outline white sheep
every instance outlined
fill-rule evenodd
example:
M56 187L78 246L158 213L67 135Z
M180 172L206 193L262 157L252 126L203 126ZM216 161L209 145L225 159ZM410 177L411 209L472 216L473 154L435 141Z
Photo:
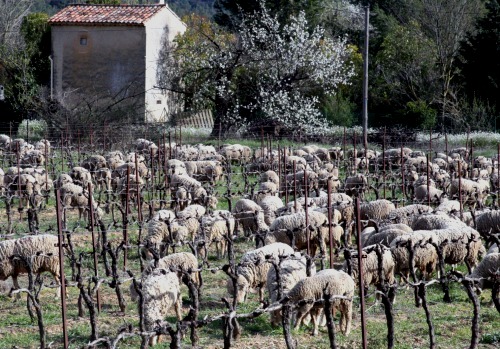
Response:
M424 278L425 278L434 271L438 263L438 257L435 247L428 242L439 244L438 236L432 231L421 230L409 233L399 236L392 241L390 245L395 264L395 273L400 273L407 281L410 273L410 255L407 247L414 248L414 265L421 273Z
M142 279L143 308L142 310L145 328L148 332L154 330L157 321L163 321L171 308L174 307L177 319L181 321L182 315L181 311L182 305L182 300L178 278L176 273L171 272L164 269L155 269ZM150 340L150 345L153 346L160 342L160 336L153 336Z
M491 288L493 283L489 278L492 278L496 273L500 273L500 253L496 252L488 253L471 274L467 277L479 279L478 284L479 291L480 291L486 288Z
M107 165L106 159L103 156L94 154L90 156L86 159L82 161L81 166L91 172L95 172L97 170L101 168L105 168Z
M376 250L369 248L364 248L363 251L362 261L363 271L363 284L366 289L371 285L377 285L386 282L393 285L395 281L394 274L395 263L390 250L391 249L383 247L382 256L382 275L385 280L380 280L379 273L379 261ZM350 262L351 264L352 277L358 284L359 268L357 255L353 256ZM342 269L347 272L347 262L345 262Z
M253 234L257 234L264 230L268 230L268 226L265 222L264 217L264 212L262 208L255 202L251 200L247 199L239 199L235 204L232 210L232 212L236 220L236 229L242 231L245 236L250 236Z
M415 188L415 200L418 202L428 202L429 198L431 202L435 203L440 201L444 193L443 191L433 186L429 186L429 188L428 189L426 184L422 185L419 185L419 186Z
M403 223L411 227L413 221L421 214L425 213L429 213L434 212L432 208L426 205L416 204L412 204L414 205L410 205L398 208L394 210L389 214L388 219L396 223Z
M257 288L259 291L259 300L263 302L264 296L264 289L267 282L267 276L269 271L272 267L271 263L266 262L266 256L273 258L277 263L280 256L284 257L292 255L294 252L290 246L282 243L273 243L257 249L246 252L241 258L236 271L237 276L236 287L236 298L238 303L244 302L246 298L250 288ZM234 295L233 281L230 278L227 283L227 287L229 294Z
M287 295L288 292L295 286L297 282L307 277L307 261L305 257L300 257L300 253L295 253L295 254L281 263L281 271L280 276L282 288L282 297ZM276 271L274 267L271 267L268 272L267 279L267 287L269 294L271 303L278 301L278 287ZM281 323L281 310L271 312L271 324L278 327ZM311 265L310 275L314 275L316 272L316 268L313 262Z
M269 170L260 174L260 182L272 182L277 185L279 186L279 184L280 180L278 175L275 171L271 170Z
M141 250L141 256L144 260L153 258L148 248L153 248L159 252L160 256L163 256L165 249L169 247L164 245L181 242L187 240L189 237L189 233L187 228L175 221L171 221L167 220L165 221L153 219L148 222L148 232L142 243L144 246Z
M355 284L354 280L345 272L332 269L325 269L310 277L300 280L292 289L284 299L288 300L294 303L304 300L310 300L315 301L323 298L324 291L332 296L341 296L351 298L351 299L332 299L332 311L338 308L341 314L340 323L341 332L345 335L349 335L351 328L352 316L352 297L354 296ZM313 335L317 335L323 306L316 306L312 303L306 303L298 308L295 326L296 329L300 327L305 317L310 313L313 321Z
M361 204L360 209L360 218L363 220L371 219L376 220L381 220L386 219L391 212L395 209L395 205L389 200L382 199L380 200L376 200Z
M266 196L256 203L261 207L264 213L264 222L268 225L272 224L272 223L276 217L278 210L284 207L283 201L279 197L275 196Z
M60 270L58 244L58 236L47 234L38 235L28 236L13 240L9 240L0 242L0 280L5 280L11 276L13 280L13 284L16 289L20 288L17 280L18 275L27 273L28 271L24 262L17 258L11 259L12 256L21 256L31 258L33 273L38 274L45 272L50 272L58 284L60 280ZM60 290L58 290L57 295L60 295Z
M183 282L182 281L183 272L190 273L193 283L198 286L202 286L201 285L200 271L199 273L198 268L199 267L197 258L192 253L186 252L181 252L177 253L173 253L169 255L159 259L156 265L154 260L151 260L147 268L143 271L143 275L146 275L155 269L164 269L176 273L179 279L179 282ZM130 288L131 292L131 295L135 296L135 289L132 284Z
M368 181L366 176L362 174L355 174L357 175L347 177L345 181L344 188L347 195L354 196L358 196L363 199L365 193L368 189Z
M233 236L235 229L235 219L229 211L217 211L211 216L203 216L201 223L201 229L205 239L205 244L207 251L215 243L217 257L222 258L226 252L226 239Z
M306 226L306 219L305 212L301 212L276 218L269 228L270 233L266 238L266 243L281 242L291 245L293 239L295 243L295 247L299 250L303 250L307 248L308 238L309 237L310 250L311 256L315 256L318 248L325 254L327 250L326 247L329 242L329 234L328 219L326 215L320 212L312 211L308 211L308 217L309 235ZM340 242L340 231L336 227L333 231L333 237L335 241Z

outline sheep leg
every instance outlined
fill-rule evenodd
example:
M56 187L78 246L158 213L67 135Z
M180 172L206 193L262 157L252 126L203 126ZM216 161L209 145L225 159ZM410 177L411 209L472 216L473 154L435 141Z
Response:
M262 302L264 301L264 286L261 285L258 289L259 293L259 301Z
M313 329L312 334L313 336L317 336L319 332L319 329L318 329L321 317L321 311L320 311L317 309L312 309L310 313L311 313L311 315L313 323Z
M13 285L15 290L20 289L20 286L18 282L17 275L13 275L12 277L13 281ZM20 299L21 298L20 293L17 293L15 299L16 301Z
M181 320L182 318L182 310L181 312L182 306L182 299L180 295L179 295L176 301L175 306L175 312L178 320Z
M313 305L305 305L303 306L297 310L297 314L296 321L294 329L296 330L299 329L299 328L303 321L306 315L308 315Z

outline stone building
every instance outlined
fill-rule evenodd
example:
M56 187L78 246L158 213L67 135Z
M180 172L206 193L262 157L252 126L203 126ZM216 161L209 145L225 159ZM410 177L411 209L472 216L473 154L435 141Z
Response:
M186 26L174 12L164 3L151 5L70 5L51 17L49 22L52 28L53 94L68 109L83 108L95 108L103 112L107 110L117 113L128 113L128 120L152 122L166 121L180 107L168 93L157 88L157 70L160 50L167 40L171 42L176 35L185 31Z

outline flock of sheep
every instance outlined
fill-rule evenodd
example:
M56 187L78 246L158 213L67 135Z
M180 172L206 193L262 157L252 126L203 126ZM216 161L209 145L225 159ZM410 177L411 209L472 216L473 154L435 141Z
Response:
M295 304L302 300L321 300L325 291L340 298L334 300L333 307L341 313L340 328L345 335L349 335L352 319L352 300L356 293L359 271L357 259L347 260L335 268L316 271L315 259L325 259L331 246L337 249L352 249L356 224L364 224L360 237L363 247L363 285L367 287L383 283L408 282L415 269L423 280L431 278L439 271L440 254L447 265L467 264L469 277L478 279L478 291L491 286L500 271L499 237L500 229L500 211L486 207L489 195L498 189L498 161L482 157L471 160L466 148L453 149L448 154L438 153L429 161L424 153L406 148L388 150L384 152L349 149L345 155L340 147L325 148L309 145L293 150L262 147L255 150L243 145L224 145L219 149L204 145L157 145L145 139L137 139L132 152L111 151L105 154L89 156L80 163L54 178L47 171L47 160L53 155L50 142L43 140L33 145L0 134L0 148L4 154L13 154L19 164L0 171L1 194L5 197L19 196L29 206L39 210L44 204L44 198L58 188L64 209L78 208L80 217L88 218L90 193L106 193L107 197L113 196L123 207L137 200L139 192L142 196L156 176L170 192L170 200L152 215L145 225L147 232L141 241L140 258L150 262L141 275L144 322L149 331L173 309L181 319L183 273L188 272L196 285L201 287L201 269L208 256L224 257L228 252L228 239L255 239L256 249L248 251L238 260L234 278L227 281L228 292L240 303L245 302L251 289L258 289L260 302L265 299L266 289L271 303L287 301ZM11 256L33 256L33 272L49 271L59 281L59 263L56 237L48 233L0 241L0 281L12 277L16 288L18 275L27 273L25 263ZM388 175L406 179L400 185L413 203L396 208L397 200L380 199L362 202L360 206L360 222L356 222L355 197L366 198L374 180L370 174L381 168L383 162ZM228 210L217 209L223 201L213 186L229 182L231 166L239 166L243 172L256 180ZM323 308L311 302L295 307L295 327L313 323L313 335L324 322ZM95 219L102 220L109 208L93 199ZM188 243L194 247L192 252L168 253L170 247ZM281 310L271 312L271 324L281 325ZM382 266L373 246L378 244L383 252ZM132 284L129 290L133 299L139 299ZM279 277L272 266L278 263L281 271ZM345 177L340 175L345 163ZM277 277L283 289L278 289ZM159 338L153 336L151 345Z

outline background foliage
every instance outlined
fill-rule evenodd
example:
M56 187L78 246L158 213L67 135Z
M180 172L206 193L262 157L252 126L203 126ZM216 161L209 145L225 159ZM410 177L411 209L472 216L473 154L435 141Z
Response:
M370 6L369 92L369 127L397 125L422 128L434 127L438 129L459 132L470 128L474 130L495 130L499 116L500 44L500 0L445 0L437 2L433 0L319 0L300 2L287 0L273 1L263 1L273 17L277 17L282 28L303 10L311 32L318 24L325 28L325 37L334 38L346 35L348 43L353 49L356 74L349 85L340 87L335 95L314 91L322 116L337 125L354 125L360 123L362 68L363 22L364 6ZM18 123L23 119L39 117L47 111L47 90L49 82L50 28L45 24L48 17L69 4L78 2L71 0L2 0L0 4L0 84L5 86L6 100L0 103L0 113L9 120ZM210 26L217 26L220 32L234 33L244 17L260 11L260 0L170 0L167 4L181 17L195 15L205 19ZM242 89L236 91L236 98L245 103L252 100L257 92L255 81L260 75L258 71L237 74L235 81ZM144 4L155 2L144 0L88 0L89 3L110 3ZM239 109L244 118L262 116L258 110L248 111Z

